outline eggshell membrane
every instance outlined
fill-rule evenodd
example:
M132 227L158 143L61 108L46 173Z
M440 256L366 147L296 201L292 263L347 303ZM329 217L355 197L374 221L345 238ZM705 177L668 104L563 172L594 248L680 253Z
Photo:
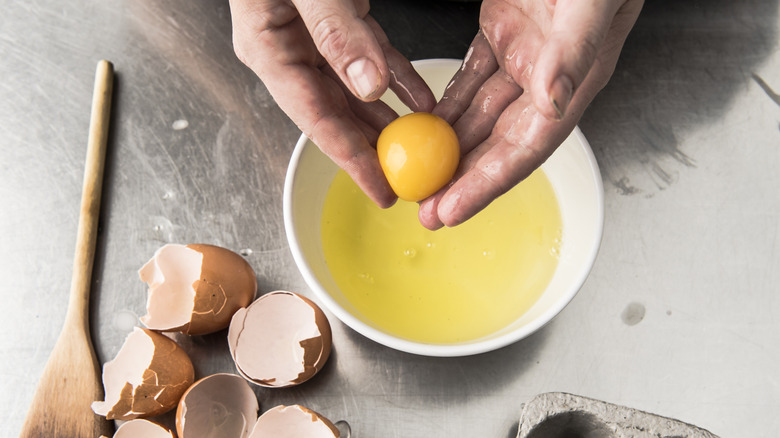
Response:
M228 343L232 357L240 374L253 383L266 387L287 387L302 383L314 376L324 365L330 355L332 338L330 325L324 313L315 303L303 296L287 291L275 291L262 296L248 307L237 311L231 322L228 335Z
M147 314L140 319L148 329L163 331L178 331L193 335L213 333L227 327L235 311L250 304L254 298L257 290L257 283L255 272L243 257L225 248L204 244L192 244L188 245L168 244L157 250L154 255L139 271L140 278L148 284Z
M194 370L191 360L183 349L171 339L150 330L136 327L128 336L116 357L103 366L103 383L105 391L105 401L97 401L92 404L92 409L96 414L104 416L108 419L128 420L159 415L175 408L184 391L194 382Z
M299 405L285 406L281 405L273 408L264 413L258 420L249 438L339 438L341 433L328 419L316 412Z
M244 378L234 374L219 373L202 378L193 384L182 397L178 405L176 416L176 428L179 438L208 438L212 437L233 438L244 438L249 434L257 420L259 407L256 396Z
M144 419L136 419L127 422L118 427L112 438L175 438L172 432L166 428L154 422Z

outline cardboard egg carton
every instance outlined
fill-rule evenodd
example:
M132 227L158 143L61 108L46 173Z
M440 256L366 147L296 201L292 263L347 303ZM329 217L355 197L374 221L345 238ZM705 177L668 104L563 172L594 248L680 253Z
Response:
M611 438L718 438L717 436L703 429L677 420L652 414L635 409L566 393L555 392L538 395L523 405L519 423L517 438L584 438L588 437Z

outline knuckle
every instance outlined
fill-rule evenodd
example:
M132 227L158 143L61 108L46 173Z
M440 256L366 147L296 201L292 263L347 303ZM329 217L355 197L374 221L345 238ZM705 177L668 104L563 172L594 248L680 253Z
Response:
M600 51L601 45L599 41L597 41L595 37L591 35L588 35L576 41L573 48L578 56L579 61L577 67L577 72L580 78L584 78L596 60Z
M508 191L511 187L511 185L497 174L502 166L500 162L489 162L475 169L475 177L482 181L482 186L487 188L487 191L491 196L496 197Z
M595 37L589 35L579 40L577 48L583 55L583 57L590 60L594 60L599 52L600 46Z
M284 3L274 4L268 4L258 3L255 7L247 9L240 14L233 14L233 51L240 61L254 70L259 69L263 65L261 53L278 50L273 47L273 31L287 24L297 16L297 10L290 5Z
M596 73L595 79L597 86L597 90L600 91L605 88L613 74L615 70L615 64L606 65L602 68L598 68ZM598 60L596 62L600 64Z
M234 53L240 62L248 66L249 66L251 61L242 39L235 35L234 34L233 41L233 49Z
M343 56L346 51L349 40L348 36L344 32L344 27L342 21L332 13L316 23L312 31L312 37L319 50L322 55L332 61L339 59Z
M254 71L258 76L262 76L264 62L262 62L262 56L257 52L258 44L262 44L262 41L256 39L254 43L248 43L247 38L251 38L251 36L246 36L234 35L233 40L233 51L239 61ZM261 35L263 31L258 31L255 35Z
M355 2L355 8L357 13L357 17L364 18L369 14L370 10L370 5L369 0L358 0L356 1Z
M615 67L614 63L604 62L601 59L597 58L590 73L588 75L580 88L581 88L585 98L589 102L593 100L597 94L605 88L614 73Z

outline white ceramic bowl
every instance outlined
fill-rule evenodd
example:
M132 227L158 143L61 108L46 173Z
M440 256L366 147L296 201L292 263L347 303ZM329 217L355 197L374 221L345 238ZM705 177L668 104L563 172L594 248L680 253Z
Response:
M557 195L562 217L563 236L559 263L549 285L532 308L507 327L493 334L476 340L453 344L432 344L410 341L382 331L360 319L333 279L325 262L320 234L322 208L328 188L338 169L307 137L301 136L294 150L286 177L283 202L284 222L288 240L295 262L305 280L316 296L336 317L361 334L377 342L401 351L430 356L463 356L495 350L524 338L539 329L559 313L577 293L586 279L595 260L602 236L604 207L602 180L597 163L589 146L578 127L542 166ZM458 60L434 59L414 62L415 67L429 85L438 99L452 76L461 64ZM385 99L400 115L409 112L395 96L389 96Z

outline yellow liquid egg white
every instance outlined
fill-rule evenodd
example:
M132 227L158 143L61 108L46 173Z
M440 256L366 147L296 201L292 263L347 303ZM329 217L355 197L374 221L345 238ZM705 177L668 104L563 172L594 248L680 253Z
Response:
M393 207L383 210L372 203L342 170L337 173L326 196L322 218L322 242L325 259L331 274L348 302L356 309L364 322L390 334L417 342L447 344L470 341L495 333L519 318L536 302L550 281L557 266L562 234L561 216L553 189L543 171L537 170L527 179L468 221L456 227L430 231L421 226L417 217L418 207L416 203L399 200Z

